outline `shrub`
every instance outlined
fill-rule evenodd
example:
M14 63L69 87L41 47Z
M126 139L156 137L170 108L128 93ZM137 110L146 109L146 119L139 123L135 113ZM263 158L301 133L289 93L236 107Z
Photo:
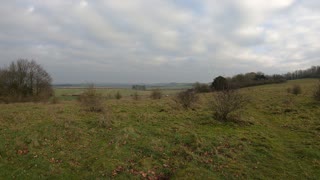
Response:
M196 93L203 93L210 92L210 88L208 84L204 84L197 82L193 85L193 89L194 89Z
M152 99L161 99L162 97L162 93L160 89L156 89L152 90L150 97Z
M120 92L118 90L116 94L115 93L115 98L118 99L118 100L122 98L122 96Z
M139 92L135 92L132 94L132 98L135 100L139 100L140 98L139 94L137 93Z
M79 100L82 105L83 106L88 110L92 112L101 112L104 110L102 100L102 96L99 92L98 94L94 86L95 85L89 85L85 92L84 92L79 96Z
M60 100L59 99L59 98L54 95L51 100L51 104L58 104Z
M196 101L197 103L198 97L195 92L196 91L191 90L188 90L180 92L175 96L174 101L179 104L184 108L187 109L191 107Z
M247 104L248 100L248 98L237 91L235 90L226 90L218 92L214 95L213 107L214 115L214 117L217 119L221 121L226 121L231 120L227 118L230 114L236 111L240 110Z
M300 85L293 85L292 90L291 88L291 93L295 95L301 94L302 93L302 89L301 89Z
M316 101L320 101L320 79L318 83L319 84L317 84L313 94L313 96Z
M228 87L228 83L227 79L221 76L217 76L219 77L215 78L211 85L211 88L217 91L219 91L226 90Z

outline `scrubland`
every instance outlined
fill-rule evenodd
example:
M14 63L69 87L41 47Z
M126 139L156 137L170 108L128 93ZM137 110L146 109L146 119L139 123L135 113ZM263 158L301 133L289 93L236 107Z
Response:
M76 101L76 94L81 94L82 89L55 89L58 103L24 103L0 104L0 179L44 179L97 179L101 178L128 179L278 179L318 179L320 175L320 104L312 98L313 88L318 80L312 79L290 81L280 84L265 85L241 89L240 92L250 97L250 102L241 112L237 112L238 121L228 122L222 122L215 119L211 105L213 93L204 93L199 95L199 99L193 107L186 109L179 106L172 99L177 90L163 90L164 97L160 99L149 99L150 91L137 91L141 97L136 101L131 96L135 91L126 89L98 90L102 94L105 111L97 113L88 111ZM296 84L301 85L301 94L295 95L289 93L285 90ZM116 92L120 92L123 97L119 99L112 98Z

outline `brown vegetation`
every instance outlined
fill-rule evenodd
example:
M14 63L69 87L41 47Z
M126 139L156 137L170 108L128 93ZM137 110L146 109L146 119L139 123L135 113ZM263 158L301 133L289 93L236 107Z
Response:
M302 93L302 90L300 85L294 85L291 90L291 93L295 95L297 95Z
M174 101L179 104L185 109L187 109L191 107L192 105L198 101L198 97L195 92L196 91L191 90L188 90L180 92L175 96Z
M80 95L78 100L82 105L84 107L89 111L94 112L100 112L104 111L102 99L102 95L96 91L94 85L89 85L85 92Z
M214 117L217 119L221 121L227 121L232 119L229 119L229 115L234 112L242 109L248 102L248 98L237 91L235 90L226 90L218 92L214 95L213 107L214 115Z
M161 99L162 97L162 93L160 89L156 89L152 90L150 97L152 99Z

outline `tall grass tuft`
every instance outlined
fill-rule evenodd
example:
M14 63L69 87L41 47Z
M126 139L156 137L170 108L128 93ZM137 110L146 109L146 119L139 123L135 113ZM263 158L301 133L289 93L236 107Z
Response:
M320 79L318 83L316 86L314 91L313 96L316 101L320 101Z

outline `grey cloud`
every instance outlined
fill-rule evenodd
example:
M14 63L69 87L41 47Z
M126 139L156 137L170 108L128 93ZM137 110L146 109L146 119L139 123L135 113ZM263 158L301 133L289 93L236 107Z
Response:
M61 0L49 1L29 0L25 1L12 1L2 2L0 9L0 66L4 65L17 58L31 58L36 60L44 66L52 75L55 83L72 82L177 82L211 81L214 76L220 75L232 75L236 73L251 71L263 71L267 73L280 73L319 64L319 51L320 43L315 40L319 37L320 21L320 13L314 9L319 7L319 2L315 0L298 1L290 0L246 0L242 1L230 0L225 1L211 0L198 1L194 0L181 1L157 0L124 0L120 1L104 0L91 1L77 0L65 1Z

